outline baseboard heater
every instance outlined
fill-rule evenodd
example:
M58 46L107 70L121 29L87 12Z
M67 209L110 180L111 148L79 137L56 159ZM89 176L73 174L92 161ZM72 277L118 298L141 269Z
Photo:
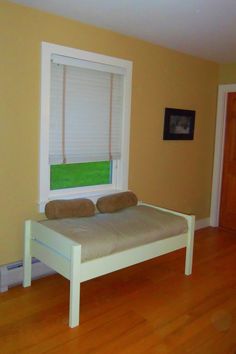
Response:
M0 292L4 292L9 290L7 288L12 287L23 283L23 263L24 262L20 261L18 262L6 265L0 267ZM32 258L32 279L37 279L54 273L56 272L35 258Z

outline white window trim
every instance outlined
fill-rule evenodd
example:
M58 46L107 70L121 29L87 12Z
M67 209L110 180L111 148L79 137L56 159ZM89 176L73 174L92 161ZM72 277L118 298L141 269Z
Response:
M132 62L130 61L72 48L44 42L42 42L41 47L41 102L40 141L39 193L39 211L43 212L46 203L50 200L64 198L66 199L82 197L88 197L95 201L100 196L106 194L129 189L128 188L129 156L130 122L131 102L132 72ZM121 68L125 70L124 81L124 93L122 131L121 153L122 159L113 164L113 168L115 179L111 185L90 186L88 187L69 188L62 190L58 190L50 191L50 166L48 161L49 145L49 127L50 97L50 79L51 67L50 63L52 54L62 55L89 61L95 63L109 65Z

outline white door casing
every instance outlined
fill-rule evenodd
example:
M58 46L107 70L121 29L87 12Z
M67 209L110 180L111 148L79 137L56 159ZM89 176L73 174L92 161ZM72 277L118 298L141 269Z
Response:
M214 159L213 175L212 186L211 209L210 214L210 226L218 227L219 223L219 218L220 204L221 192L222 176L223 168L224 146L225 133L226 119L227 97L229 92L236 92L236 84L229 84L227 85L220 85L219 84L216 122L215 144Z

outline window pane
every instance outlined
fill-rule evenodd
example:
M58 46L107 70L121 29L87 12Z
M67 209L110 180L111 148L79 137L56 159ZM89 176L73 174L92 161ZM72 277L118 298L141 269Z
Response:
M108 184L112 183L112 161L103 161L101 162L93 162L83 163L67 164L51 165L50 170L50 189L52 190L68 188L87 186L99 185L104 184Z

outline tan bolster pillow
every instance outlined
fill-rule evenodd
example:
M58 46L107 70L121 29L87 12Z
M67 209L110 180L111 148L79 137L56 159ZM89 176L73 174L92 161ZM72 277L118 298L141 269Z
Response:
M45 207L45 213L47 218L50 219L59 219L63 218L80 217L86 217L93 216L95 213L95 207L94 203L90 200L89 199L79 198L80 199L64 200L54 200L47 203Z
M133 206L137 205L138 200L136 195L132 192L128 191L129 192L124 192L106 196L102 197L98 199L96 205L98 210L102 213L110 213L114 212Z

